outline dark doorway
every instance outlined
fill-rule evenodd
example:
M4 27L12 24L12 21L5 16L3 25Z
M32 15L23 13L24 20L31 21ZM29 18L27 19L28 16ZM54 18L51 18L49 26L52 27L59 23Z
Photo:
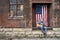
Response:
M49 20L48 16L49 17L48 13L49 15L49 10L50 4L48 3L33 3L32 6L32 27L37 27L37 22L36 24L37 20L42 21L40 20L44 21L45 25L48 26L49 26L49 22L48 18ZM37 17L36 14L39 14ZM43 11L43 15L42 13ZM41 15L40 16L40 14L41 14ZM45 15L44 16L44 14L45 14Z

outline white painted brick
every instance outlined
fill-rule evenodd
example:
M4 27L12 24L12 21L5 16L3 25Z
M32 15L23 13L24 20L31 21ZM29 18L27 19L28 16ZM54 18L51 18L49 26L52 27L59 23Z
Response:
M20 38L21 37L25 37L27 35L23 34L18 34L20 35L15 35Z
M12 28L4 28L4 31L7 32L12 32Z
M13 38L15 39L11 39L14 40L21 40L17 38Z
M58 37L60 37L60 34L55 35Z
M13 28L13 31L16 32L24 31L24 28Z
M56 34L60 34L60 32L58 31L56 32L54 33Z
M2 34L5 34L5 32L0 32L0 36Z
M38 35L41 37L44 37L44 35L42 34Z
M35 36L31 34L26 37L33 37Z
M54 31L47 31L47 34L54 34Z
M0 32L3 32L5 30L1 28L0 27Z
M51 37L55 37L55 35L50 34L49 36Z
M39 35L33 35L33 37L39 37Z
M25 33L27 34L25 35L31 34L33 32L29 31Z
M32 31L32 34L44 34L40 31Z
M32 31L32 28L24 28L24 31Z
M12 32L7 32L4 34L8 35L12 35L14 33Z
M53 28L53 30L58 31L56 30L60 30L60 28Z

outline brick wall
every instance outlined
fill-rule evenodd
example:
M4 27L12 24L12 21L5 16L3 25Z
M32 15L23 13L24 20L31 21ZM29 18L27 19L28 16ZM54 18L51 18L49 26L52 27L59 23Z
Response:
M24 6L24 10L23 14L24 18L22 19L8 19L9 7L9 0L0 0L0 26L5 27L32 27L32 2L33 4L32 0L27 0L23 1ZM59 0L52 0L51 5L49 11L49 26L54 27L59 27L60 25L60 14L59 16L60 12L60 5ZM40 1L39 3L41 3ZM36 1L35 0L35 2L36 2Z
M9 17L8 18L9 8L9 0L0 0L0 16L1 14L0 19L0 26L5 27L27 27L28 26L29 27L30 13L30 1L28 0L23 1L24 9L23 16L25 17L22 19L8 19ZM31 27L31 26L30 25L30 27Z
M52 6L52 10L51 15L52 15L50 21L51 19L50 23L51 22L50 24L53 24L50 26L56 27L60 27L60 23L59 18L60 20L59 12L60 14L60 5L59 0L53 0Z

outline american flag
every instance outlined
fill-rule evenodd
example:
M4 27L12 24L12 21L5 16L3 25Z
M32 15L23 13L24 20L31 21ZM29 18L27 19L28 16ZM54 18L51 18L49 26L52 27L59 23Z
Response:
M36 25L37 27L37 22L43 21L46 26L48 26L48 22L47 13L48 9L47 11L47 5L36 5L35 7L36 19Z

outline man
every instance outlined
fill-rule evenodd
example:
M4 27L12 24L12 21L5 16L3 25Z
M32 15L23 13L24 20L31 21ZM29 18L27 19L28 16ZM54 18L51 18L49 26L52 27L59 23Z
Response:
M47 34L47 27L46 26L42 21L40 25L41 25L41 30L44 35L45 38Z
M44 22L43 21L39 21L38 23L37 21L37 25L38 29L42 29L41 30L44 35L45 38L47 34L47 28Z
M41 26L41 29L44 35L45 38L47 34L47 29L45 25L44 24L42 28Z

